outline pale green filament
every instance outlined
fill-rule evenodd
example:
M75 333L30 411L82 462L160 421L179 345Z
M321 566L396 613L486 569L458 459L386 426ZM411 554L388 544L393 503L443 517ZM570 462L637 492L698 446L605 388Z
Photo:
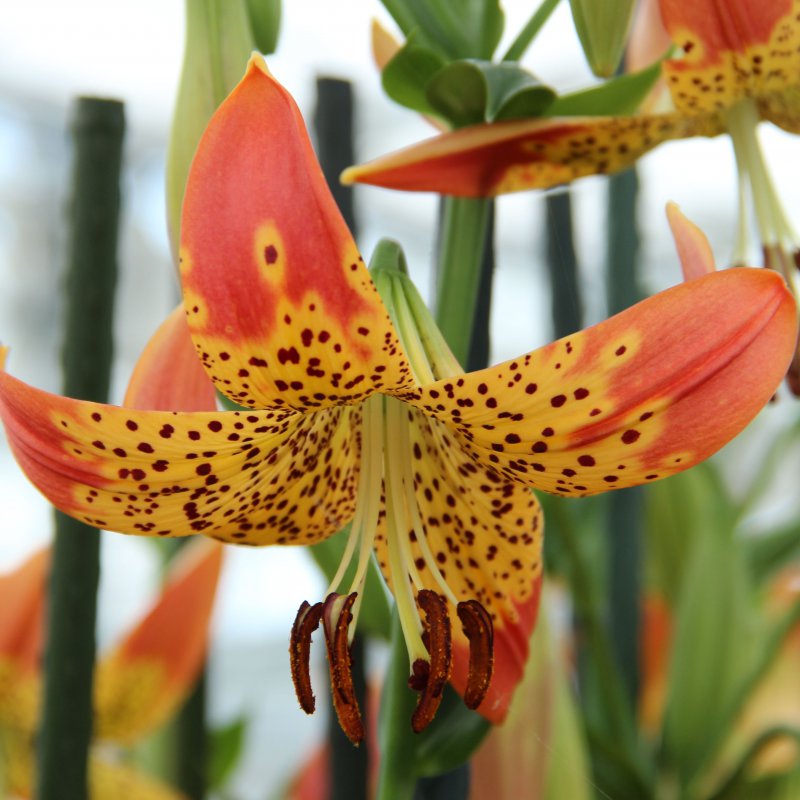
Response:
M411 523L425 563L443 593L454 606L458 605L458 600L444 578L430 549L414 491L414 482L411 455L412 449L409 433L410 425L404 422L401 417L398 427L398 437L397 444L401 454L397 461L402 469L402 481L406 504L411 514ZM398 406L401 414L408 413L396 400L391 403Z
M386 497L387 544L389 563L398 613L412 668L417 659L427 660L428 654L421 637L422 626L417 609L407 565L411 565L414 570L407 533L409 529L405 499L400 483L402 479L396 459L388 451L384 463ZM385 442L389 442L396 433L397 424L396 413L387 408L384 423Z
M798 291L792 254L798 249L798 237L786 215L776 190L757 137L758 112L752 100L745 99L729 110L728 123L741 180L748 180L763 247L778 249L778 268L796 296ZM743 193L740 187L740 228L744 226L742 220ZM737 251L741 243L742 234L740 229Z
M359 591L358 602L359 606L379 516L380 504L383 450L382 411L383 398L375 395L364 402L362 413L361 463L358 482L356 509L347 543L338 569L328 588L326 595L337 590L353 557L356 543L360 544L357 568L348 592ZM357 610L355 606L352 613L357 617Z

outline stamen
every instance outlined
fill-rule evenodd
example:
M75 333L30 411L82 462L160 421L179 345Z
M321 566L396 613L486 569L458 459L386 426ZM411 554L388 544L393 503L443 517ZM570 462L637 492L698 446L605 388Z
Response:
M399 476L397 459L391 457L391 452L387 452L384 462L387 544L389 563L397 609L412 668L415 661L419 659L425 660L427 655L426 648L421 637L422 624L419 618L409 575L409 569L414 569L408 546L408 524L405 499L401 486L397 486ZM390 441L395 431L389 421L387 412L384 434L386 443Z
M326 595L337 590L354 556L356 543L359 543L358 561L355 573L349 589L349 593L362 591L371 552L380 509L380 483L382 475L382 397L371 397L364 403L362 413L361 461L356 499L356 511L343 555L336 573L329 585Z
M425 729L433 719L440 705L445 687L450 678L452 647L450 621L446 599L430 590L424 589L418 593L417 600L420 608L425 612L425 640L430 660L416 659L412 665L412 673L409 679L409 687L421 693L412 717L412 728L417 734Z
M352 617L351 609L357 597L356 593L341 595L330 593L324 604L324 625L329 664L333 703L341 728L353 744L359 744L364 738L364 729L359 706L355 693L352 674L352 661L349 647L348 632Z
M402 471L402 480L406 503L411 515L412 526L424 561L432 576L448 600L455 606L458 601L445 579L431 551L427 538L424 525L421 518L415 493L410 455L411 451L411 444L409 435L410 423L403 416L411 413L397 403L401 416L397 427L399 435L399 442L398 446L405 457L399 459ZM409 565L413 567L414 574L419 575L414 562L409 554ZM418 576L416 586L421 589L421 580Z
M487 694L493 671L493 627L490 613L477 601L473 599L458 603L457 614L462 623L464 633L469 641L470 652L467 684L463 698L467 708L476 709L481 703Z
M312 606L304 600L299 609L291 631L290 646L290 659L292 679L300 706L308 714L312 714L315 709L315 698L311 687L310 676L310 653L311 635L318 628L323 610L323 603L317 603Z

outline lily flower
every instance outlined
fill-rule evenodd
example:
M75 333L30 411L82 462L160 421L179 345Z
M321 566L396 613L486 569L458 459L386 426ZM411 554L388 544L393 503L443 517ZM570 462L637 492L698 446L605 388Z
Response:
M98 661L95 682L94 750L90 757L89 774L91 797L101 800L127 796L151 800L179 800L183 796L160 782L107 755L111 749L134 744L164 724L176 712L197 679L205 657L208 627L222 560L222 546L203 539L184 549L174 560L161 593L149 611L118 644ZM5 611L0 620L0 758L6 783L3 788L13 796L33 797L33 743L39 721L42 686L40 663L42 655L46 584L50 560L49 550L41 550L14 571L0 577L0 597Z
M711 0L660 0L661 18L675 45L684 52L679 58L665 61L661 69L672 94L674 112L626 117L575 117L545 118L481 124L446 133L345 171L342 180L415 191L433 191L454 196L482 197L529 189L545 188L590 174L609 173L622 169L664 141L698 135L713 136L729 131L737 116L748 115L752 122L764 118L791 132L800 131L800 106L795 99L800 78L800 27L795 18L800 4L795 0L758 3L753 0L738 0L720 6Z
M673 110L663 113L647 113L629 117L610 116L543 118L476 125L449 132L343 172L344 183L360 182L390 188L471 197L490 196L566 183L586 175L612 173L626 167L659 144L672 139L729 133L733 144L739 175L739 234L733 263L747 264L747 190L752 195L765 265L781 273L797 300L800 296L797 269L800 258L800 241L780 202L756 134L757 123L765 119L790 132L800 133L800 1L791 0L762 3L757 0L737 0L720 5L712 0L660 0L661 20L680 57L664 61L661 72L671 96ZM800 396L800 349L793 359L786 378L792 391ZM662 42L652 29L659 21L650 14L649 25L640 27L640 36Z
M196 534L243 545L311 545L350 525L350 541L325 601L301 606L290 640L293 676L302 708L314 710L308 663L311 632L323 621L337 711L344 730L356 742L364 736L360 712L351 692L349 643L372 550L394 594L409 655L410 685L421 693L411 725L419 731L432 720L449 678L468 704L493 721L501 721L524 670L542 576L540 507L530 488L576 497L657 480L705 459L741 430L769 399L785 371L796 340L796 309L779 276L759 270L735 269L713 274L663 292L599 325L487 369L463 374L402 270L377 270L380 296L325 183L296 104L255 55L244 78L211 119L189 174L182 218L181 277L189 334L206 374L236 410L194 411L139 410L48 395L0 371L0 411L12 449L26 474L57 507L92 525L131 534L167 537ZM158 336L173 345L181 337L177 315ZM349 586L341 579L351 559L358 565ZM188 346L173 348L175 374Z

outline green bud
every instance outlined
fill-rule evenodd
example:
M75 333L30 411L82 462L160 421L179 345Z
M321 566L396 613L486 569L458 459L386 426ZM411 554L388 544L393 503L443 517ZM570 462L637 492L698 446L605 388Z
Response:
M256 48L264 55L270 54L275 51L278 39L282 9L280 0L246 0L251 26Z
M571 9L574 22L585 55L593 73L599 77L610 77L615 73L621 61L631 25L636 0L570 0Z
M206 125L219 105L244 74L248 59L255 46L246 0L186 0L186 37L184 59L168 149L166 182L168 226L174 255L178 252L181 208L186 181L195 150Z

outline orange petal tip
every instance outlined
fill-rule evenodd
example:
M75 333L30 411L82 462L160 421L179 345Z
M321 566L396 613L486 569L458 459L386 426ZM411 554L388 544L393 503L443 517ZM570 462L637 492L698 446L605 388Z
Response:
M673 202L668 202L666 208L666 214L674 238L685 282L715 271L716 267L711 247L703 231L683 214L677 204Z

